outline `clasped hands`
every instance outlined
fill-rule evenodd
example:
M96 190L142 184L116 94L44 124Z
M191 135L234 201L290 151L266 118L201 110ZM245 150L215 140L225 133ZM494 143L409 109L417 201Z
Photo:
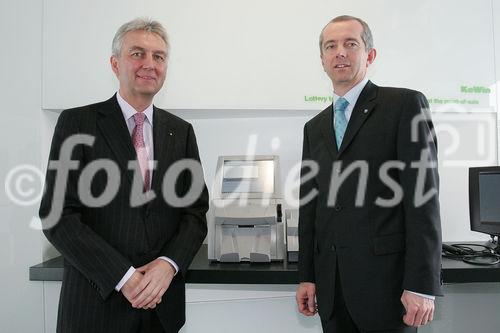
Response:
M155 259L149 263L136 269L136 270L123 286L121 291L134 308L143 309L153 309L160 303L163 295L168 288L175 274L175 270L170 263L161 259Z

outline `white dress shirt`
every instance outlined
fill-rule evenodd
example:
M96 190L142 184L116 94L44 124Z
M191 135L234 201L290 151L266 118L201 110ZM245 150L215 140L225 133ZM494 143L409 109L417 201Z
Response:
M335 105L335 103L338 99L338 98L342 97L347 100L349 104L348 105L344 113L346 118L347 122L349 122L354 107L363 89L367 83L369 78L365 78L347 92L344 96L340 96L334 93L334 101L333 105Z

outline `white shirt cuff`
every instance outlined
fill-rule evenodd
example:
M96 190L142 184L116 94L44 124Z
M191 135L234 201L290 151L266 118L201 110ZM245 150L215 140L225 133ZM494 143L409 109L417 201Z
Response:
M129 279L133 274L135 271L135 269L132 265L123 277L116 286L115 289L118 293L124 285Z
M175 270L175 274L174 275L179 271L178 265L171 259L167 257L163 256L162 256L158 258L166 261L172 265Z
M407 290L405 290L413 294L426 298L433 300L435 300L435 296L431 295L423 294Z

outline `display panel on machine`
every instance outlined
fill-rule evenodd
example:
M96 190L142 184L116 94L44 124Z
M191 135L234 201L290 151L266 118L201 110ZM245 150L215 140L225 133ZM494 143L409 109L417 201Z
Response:
M224 160L221 193L274 193L274 160Z

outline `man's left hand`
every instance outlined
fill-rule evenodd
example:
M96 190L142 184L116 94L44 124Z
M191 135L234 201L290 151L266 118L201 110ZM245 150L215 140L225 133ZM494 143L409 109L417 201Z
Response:
M143 266L136 269L145 276L137 287L141 291L132 301L132 306L135 308L141 308L145 309L154 308L160 303L163 295L168 288L175 274L175 270L170 263L159 258Z
M406 325L416 327L424 325L433 320L434 310L434 300L420 296L405 290L401 297L401 301L406 310L406 314L403 316L403 320Z

